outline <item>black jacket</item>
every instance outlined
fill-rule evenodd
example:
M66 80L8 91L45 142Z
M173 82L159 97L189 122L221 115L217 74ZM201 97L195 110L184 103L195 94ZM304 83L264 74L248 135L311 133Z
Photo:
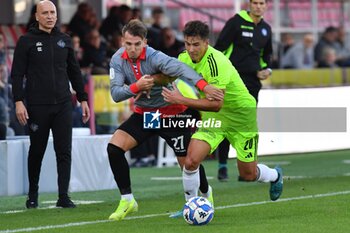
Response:
M13 91L14 101L21 101L26 98L28 105L39 104L52 104L61 103L71 99L71 95L69 81L70 81L74 90L76 91L78 100L81 101L87 100L87 95L84 91L84 85L79 65L75 57L72 45L71 38L67 35L61 32L55 27L50 34L44 31L38 29L38 25L34 25L25 35L20 37L15 49L11 75L13 86ZM23 81L26 77L25 94L23 88Z
M256 25L254 24L247 11L244 10L227 21L223 29L220 34L215 47L217 49L224 52L227 57L229 57L232 63L240 74L256 75L256 72L262 69L269 67L271 61L272 49L272 35L271 28L263 19Z

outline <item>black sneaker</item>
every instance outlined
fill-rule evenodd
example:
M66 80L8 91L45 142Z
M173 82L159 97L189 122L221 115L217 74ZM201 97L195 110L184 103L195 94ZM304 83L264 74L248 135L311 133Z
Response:
M70 199L69 197L65 198L59 198L56 204L56 207L69 208L75 208L76 206Z
M29 198L26 200L26 208L29 209L37 208L38 206L38 199L36 198L31 198L27 197Z
M227 169L227 167L221 167L220 169L219 167L218 174L218 180L222 182L224 182L228 180Z

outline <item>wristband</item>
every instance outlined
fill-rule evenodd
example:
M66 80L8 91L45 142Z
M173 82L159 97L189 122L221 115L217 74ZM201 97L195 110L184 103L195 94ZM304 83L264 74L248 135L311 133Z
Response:
M203 91L204 87L208 85L208 83L203 79L199 80L196 84L196 85L199 89L199 90Z
M135 94L136 94L140 91L136 84L137 83L134 83L129 86L130 87L130 91L134 93Z

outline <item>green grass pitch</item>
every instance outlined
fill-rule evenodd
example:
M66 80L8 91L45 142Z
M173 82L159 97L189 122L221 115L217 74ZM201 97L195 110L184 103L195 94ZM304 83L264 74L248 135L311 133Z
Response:
M94 204L79 204L76 209L46 208L55 204L56 198L56 193L40 194L39 200L41 209L29 210L24 209L25 196L5 197L0 197L0 233L21 232L80 232L84 233L93 232L118 232L122 233L135 232L154 233L166 232L172 233L189 232L212 233L216 232L263 233L287 232L304 233L318 233L323 232L346 233L350 232L350 150L292 155L268 156L258 158L261 162L273 167L279 163L284 170L284 189L281 199L275 202L269 201L269 184L237 182L236 159L229 160L229 182L222 183L217 180L217 161L208 160L204 163L210 183L214 189L215 213L213 221L205 226L190 226L182 219L172 219L168 217L169 213L179 210L184 205L184 199L179 168L136 168L131 170L134 195L139 205L139 212L129 215L125 220L118 222L107 221L108 217L115 209L119 199L118 190L109 190L90 192L71 193L72 199L76 201L100 201ZM168 176L169 180L158 179Z

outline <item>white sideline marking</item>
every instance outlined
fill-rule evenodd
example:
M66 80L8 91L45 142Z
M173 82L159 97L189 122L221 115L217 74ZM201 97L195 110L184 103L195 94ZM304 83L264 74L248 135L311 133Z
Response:
M317 178L329 178L338 177L335 175L331 176L283 176L283 177L285 180L298 179ZM182 177L152 177L149 179L158 181L171 180L182 180ZM215 178L210 176L206 178L209 180L211 180ZM350 176L350 173L344 173L343 176Z
M274 203L285 202L289 201L306 199L317 198L327 197L331 196L344 195L350 194L350 190L346 190L348 191L335 192L331 193L319 194L303 196L288 198L283 198L273 202L274 201L266 201L246 203L245 203L223 206L216 207L215 209L222 209L242 207L258 205ZM102 223L113 222L109 220L97 220L95 221L91 221L79 222L57 225L52 225L35 227L15 229L11 230L10 229L6 230L1 230L0 233L6 233L25 232L29 232L50 229L54 229L65 228L75 226L79 226L95 224ZM169 215L169 213L164 213L160 214L153 214L145 215L130 217L126 217L125 220L140 219L156 217Z
M343 163L348 164L350 164L350 160L343 160Z
M232 205L215 207L215 209L222 209L240 207L245 206L249 206L265 204L272 203L285 202L289 201L306 199L317 198L333 196L341 195L345 195L350 194L350 190L346 191L338 192L331 193L319 194L303 196L288 198L283 198L279 199L276 201L263 201L259 202L245 203Z
M102 203L105 201L90 201L78 200L74 200L72 201L76 204L82 205L95 204ZM47 204L53 204L55 205L51 205L44 207L40 207L37 209L50 209L57 208L56 205L56 201L44 201L40 203ZM22 210L12 210L8 211L0 212L0 214L8 214L21 213L27 211L26 209Z
M25 211L23 210L11 210L9 211L1 212L1 214L7 214L20 213Z
M182 177L152 177L149 179L158 181L171 180L182 180ZM212 180L214 178L210 176L207 177L208 180Z

